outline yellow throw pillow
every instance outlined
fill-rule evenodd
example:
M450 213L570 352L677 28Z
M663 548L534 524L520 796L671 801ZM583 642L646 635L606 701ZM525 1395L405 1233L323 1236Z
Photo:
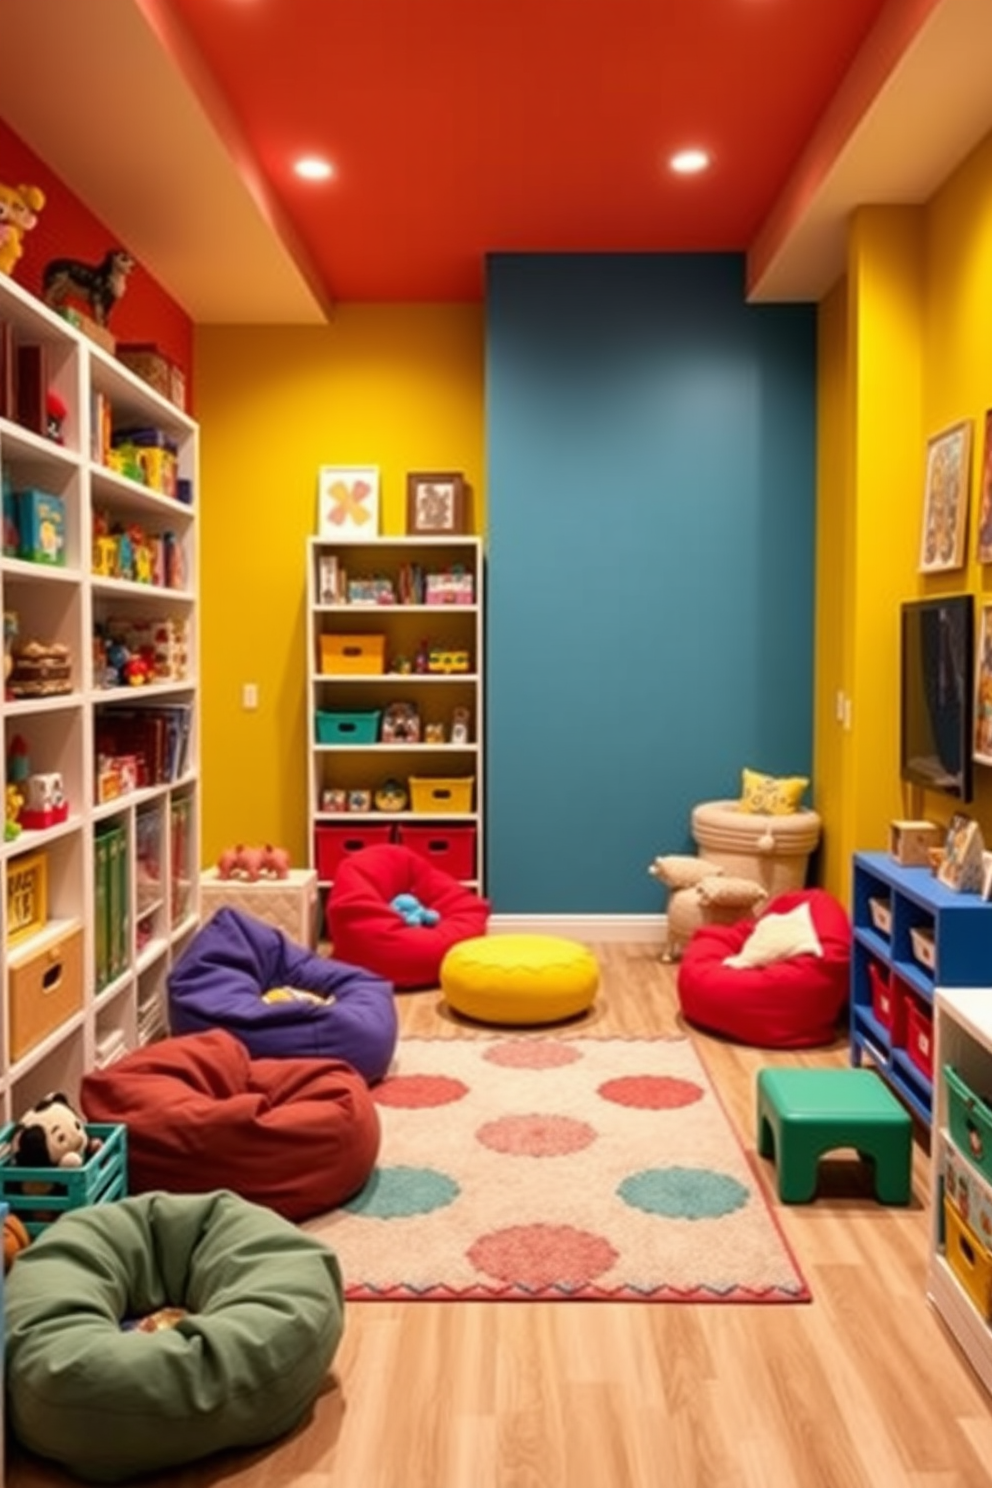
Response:
M794 813L799 810L802 797L809 783L807 777L775 777L744 768L742 774L742 794L738 809L753 814L785 815Z

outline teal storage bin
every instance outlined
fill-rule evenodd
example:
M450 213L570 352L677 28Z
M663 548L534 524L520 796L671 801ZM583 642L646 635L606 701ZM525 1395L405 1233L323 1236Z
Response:
M9 1147L16 1125L12 1122L0 1129L0 1149L8 1154L0 1164L0 1198L23 1223L33 1239L64 1212L94 1204L112 1201L127 1196L127 1150L126 1127L118 1124L86 1123L87 1135L102 1139L102 1146L80 1168L32 1167L16 1166L9 1159ZM25 1184L40 1191L25 1193Z
M350 713L318 711L316 715L316 728L317 742L323 744L370 744L378 742L381 716L381 710L374 710Z
M973 1091L950 1064L943 1066L948 1098L948 1110L951 1135L958 1150L988 1179L992 1182L992 1111L988 1096L980 1096Z

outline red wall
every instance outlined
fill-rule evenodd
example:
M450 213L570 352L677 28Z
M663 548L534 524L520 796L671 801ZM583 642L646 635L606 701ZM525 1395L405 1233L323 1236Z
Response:
M130 245L119 241L0 118L0 182L13 186L24 184L39 186L46 194L46 204L39 215L38 225L23 239L24 254L15 267L13 277L29 291L40 296L44 264L56 257L71 257L92 263L99 262L110 247ZM191 386L193 327L191 319L138 263L130 276L127 291L111 313L110 328L119 341L152 342L187 372L187 387Z

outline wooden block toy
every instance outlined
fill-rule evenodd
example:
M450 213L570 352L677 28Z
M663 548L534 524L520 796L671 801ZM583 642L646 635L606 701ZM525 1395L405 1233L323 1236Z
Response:
M907 820L894 820L890 825L889 853L901 866L929 866L929 853L931 848L937 846L942 836L940 827L927 821Z

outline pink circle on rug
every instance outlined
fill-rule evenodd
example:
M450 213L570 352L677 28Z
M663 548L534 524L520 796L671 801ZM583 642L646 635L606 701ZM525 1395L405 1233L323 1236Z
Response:
M543 1069L559 1068L577 1061L582 1057L581 1053L567 1043L542 1040L515 1040L499 1044L482 1055L488 1061L503 1067L538 1070Z
M390 1107L407 1108L429 1108L453 1103L465 1097L469 1089L462 1081L442 1075L400 1075L387 1079L371 1091L374 1100L379 1104Z
M551 1157L568 1155L582 1150L596 1140L597 1132L587 1123L563 1116L534 1114L503 1117L485 1124L476 1133L477 1140L487 1148L506 1155L534 1157Z
M704 1089L694 1081L665 1076L644 1075L625 1077L608 1081L599 1087L598 1094L604 1099L623 1106L652 1110L675 1109L690 1105L702 1098L705 1093Z
M482 1236L468 1249L467 1258L476 1269L518 1288L535 1290L553 1287L557 1290L574 1290L591 1282L615 1264L619 1254L603 1236L566 1226L534 1224L509 1228Z

